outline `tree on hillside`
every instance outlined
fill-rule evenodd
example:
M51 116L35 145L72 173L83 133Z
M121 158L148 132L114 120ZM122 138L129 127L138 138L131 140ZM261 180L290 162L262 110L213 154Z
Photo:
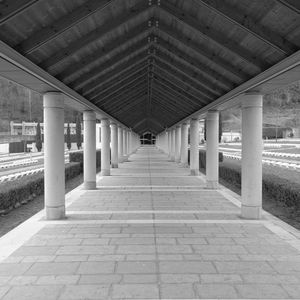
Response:
M81 149L82 144L81 129L81 120L79 112L76 119L76 138L77 148L80 149Z
M36 147L39 153L40 151L41 153L42 145L42 141L41 132L40 123L38 122L36 129L36 138L35 136Z
M69 122L67 126L66 141L67 147L70 152L71 146L71 138L70 127Z

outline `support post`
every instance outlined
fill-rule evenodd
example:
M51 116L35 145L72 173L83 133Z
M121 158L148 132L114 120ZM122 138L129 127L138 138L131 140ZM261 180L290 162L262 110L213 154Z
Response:
M188 167L188 125L187 123L183 123L182 125L181 123L181 146L180 155L181 163L183 166L184 167Z
M171 130L171 161L175 161L175 134L176 130L175 128Z
M111 164L112 168L118 168L118 127L116 123L112 123L111 126Z
M206 175L207 187L213 189L218 189L219 167L219 134L218 136L219 130L219 111L208 111L206 118L207 133L206 134L207 141L206 156Z
M176 163L180 163L180 157L181 141L181 126L179 125L176 126L175 141L175 161Z
M64 152L64 98L63 94L56 92L49 92L44 95L43 99L44 113L44 150L44 188L45 204L46 220L57 220L65 218L65 175Z
M121 126L118 126L118 159L119 163L122 163L124 161L123 152L123 130Z
M200 175L199 174L199 120L197 119L191 119L190 124L190 165L191 175L196 176Z
M123 128L123 161L127 161L128 160L127 151L127 133L125 128Z
M83 187L88 190L96 188L96 116L94 111L83 111L84 133L84 149L83 153L84 159L84 182Z
M110 121L106 118L102 119L101 120L101 146L102 144L101 151L101 172L102 176L109 176L110 174Z
M258 219L261 217L262 201L262 147L262 113L263 99L262 95L254 94L247 94L243 96L242 103L242 210L241 208L242 217L249 219Z

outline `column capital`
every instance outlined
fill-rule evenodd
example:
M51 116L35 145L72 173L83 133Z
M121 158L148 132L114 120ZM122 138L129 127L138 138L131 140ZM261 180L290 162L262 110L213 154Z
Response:
M261 94L256 93L252 92L254 93L245 93L242 97L242 108L253 107L262 107L263 105L263 95Z
M209 110L206 115L206 119L209 120L215 120L217 119L219 115L219 111L215 110Z
M107 118L103 118L99 121L101 121L101 126L110 126L110 120Z
M43 107L46 108L57 108L64 109L64 94L60 92L47 92L44 94L43 101Z
M83 112L83 120L86 121L95 121L96 119L96 115L94 111L92 110L86 110L84 111Z

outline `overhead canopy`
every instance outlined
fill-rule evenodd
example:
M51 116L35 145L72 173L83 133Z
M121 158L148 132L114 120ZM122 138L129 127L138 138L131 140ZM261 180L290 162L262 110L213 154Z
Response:
M157 133L200 110L257 75L296 53L300 47L300 0L105 0L2 0L0 4L0 37L2 41L45 71L76 92L91 103L138 133L150 132ZM10 79L17 80L12 72Z

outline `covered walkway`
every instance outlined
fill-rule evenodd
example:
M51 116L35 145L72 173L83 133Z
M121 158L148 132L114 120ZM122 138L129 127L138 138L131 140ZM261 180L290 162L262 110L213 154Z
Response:
M218 190L207 188L202 176L190 176L190 170L170 161L166 155L153 146L144 146L130 156L128 161L120 164L118 169L111 169L111 176L97 177L97 190L83 190L81 186L67 196L66 208L67 219L58 221L46 221L42 212L38 214L7 235L0 239L0 253L2 261L0 265L0 299L61 299L218 299L288 299L300 297L300 252L299 232L263 211L261 220L248 220L240 218L239 197L222 187Z

